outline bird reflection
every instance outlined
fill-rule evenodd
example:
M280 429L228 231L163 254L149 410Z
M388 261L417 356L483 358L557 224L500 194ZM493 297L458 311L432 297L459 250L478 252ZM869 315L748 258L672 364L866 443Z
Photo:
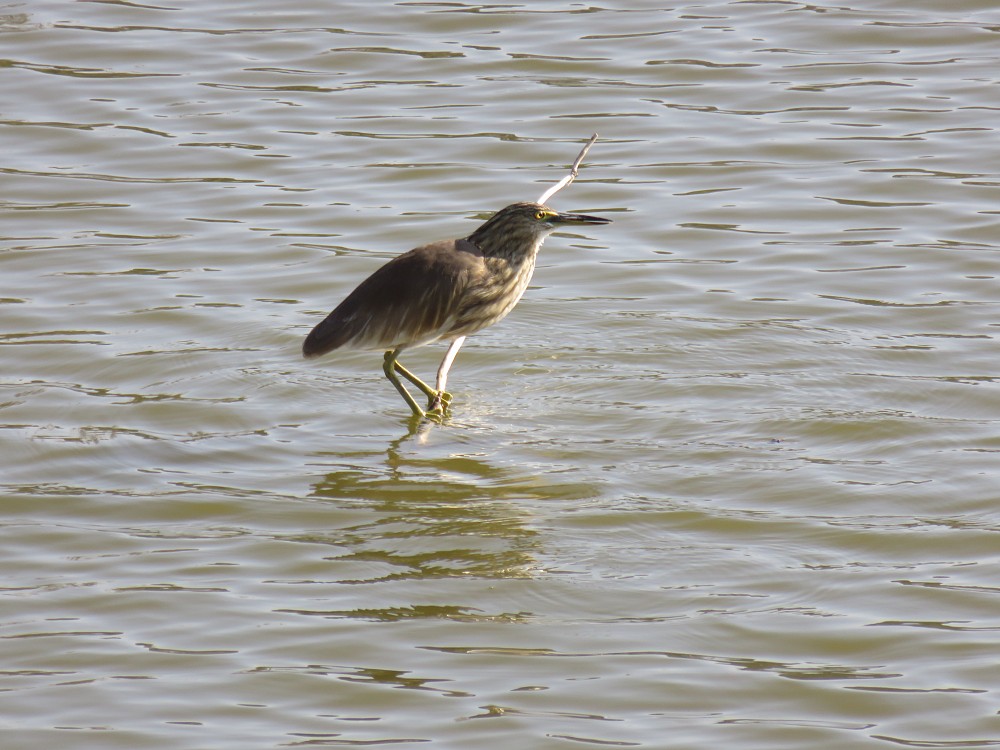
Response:
M544 536L535 528L533 511L541 501L592 498L600 491L592 485L521 468L512 461L502 466L479 450L498 451L494 432L479 437L473 429L459 433L425 422L416 432L408 433L379 449L365 446L363 437L357 450L314 455L314 465L324 465L327 472L314 479L310 499L329 506L327 529L294 534L295 541L329 546L330 554L322 556L322 578L296 582L317 586L321 596L310 596L308 609L285 610L299 614L383 621L423 618L469 621L519 621L531 616L528 612L496 610L497 598L483 595L488 586L460 584L458 579L492 580L534 577L540 569Z
M328 474L314 486L313 496L338 502L362 503L378 514L373 520L342 530L336 542L351 548L347 558L388 564L384 579L460 576L503 577L531 575L537 533L526 525L527 514L518 508L517 497L528 489L525 479L497 469L481 459L465 456L446 456L421 458L405 457L398 442L389 448L384 468L348 467Z

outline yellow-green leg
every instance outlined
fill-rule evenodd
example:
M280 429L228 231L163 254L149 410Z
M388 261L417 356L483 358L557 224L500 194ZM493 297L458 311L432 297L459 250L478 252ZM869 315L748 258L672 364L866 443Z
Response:
M406 378L431 400L437 395L437 392L416 375L410 371L397 361L394 361L395 370Z
M397 368L412 382L413 375L395 361L401 349L397 349L385 352L383 370L385 375L410 407L414 415L418 417L425 417L425 412L417 403L409 392L401 382L396 374ZM424 384L426 388L430 388Z
M452 400L452 394L444 391L439 391L434 396L429 398L427 412L428 415L438 415L442 416L449 410Z
M400 349L385 352L383 371L417 417L436 416L443 416L452 401L452 395L442 390L435 390L397 361ZM428 399L428 406L426 411L420 408L409 392L396 376L397 372L402 375L423 393Z

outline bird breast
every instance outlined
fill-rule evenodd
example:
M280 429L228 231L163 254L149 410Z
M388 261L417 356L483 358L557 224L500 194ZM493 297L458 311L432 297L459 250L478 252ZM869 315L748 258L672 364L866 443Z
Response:
M532 278L537 250L517 258L485 257L484 262L486 273L472 285L465 296L464 303L449 334L453 337L468 335L500 321L514 308L524 293Z

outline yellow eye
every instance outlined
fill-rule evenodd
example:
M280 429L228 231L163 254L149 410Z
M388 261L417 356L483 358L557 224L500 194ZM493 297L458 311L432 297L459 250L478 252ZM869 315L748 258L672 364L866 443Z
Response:
M538 210L535 214L535 218L540 221L545 219L549 215L547 211L542 210Z

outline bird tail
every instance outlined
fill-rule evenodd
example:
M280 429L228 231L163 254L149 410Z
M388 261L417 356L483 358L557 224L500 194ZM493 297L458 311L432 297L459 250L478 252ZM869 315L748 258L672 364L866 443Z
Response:
M352 331L350 326L344 325L344 321L334 314L330 314L312 329L303 343L302 351L304 358L312 358L320 356L341 347L350 340Z

